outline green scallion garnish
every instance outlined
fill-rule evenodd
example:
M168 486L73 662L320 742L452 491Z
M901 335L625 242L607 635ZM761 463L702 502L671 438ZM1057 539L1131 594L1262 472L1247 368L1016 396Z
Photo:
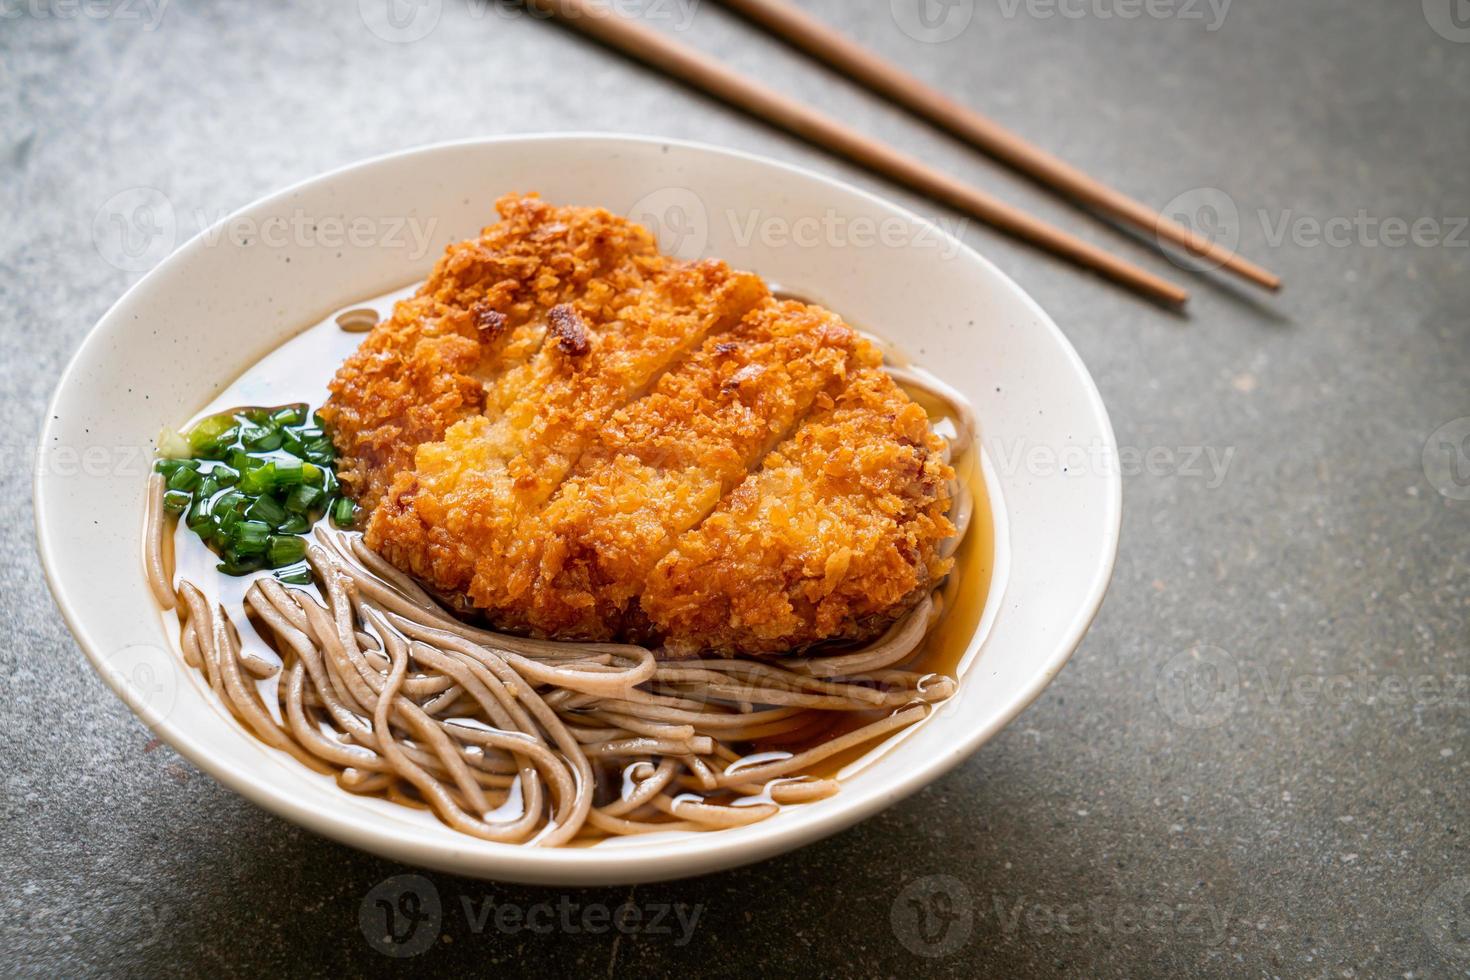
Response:
M306 514L318 508L324 504L326 495L322 489L303 484L293 488L286 497L285 506L288 511L300 514Z
M305 534L310 528L311 522L305 515L292 513L287 515L283 521L278 525L278 530L285 534Z
M307 442L304 447L304 455L307 460L321 466L330 465L335 459L335 448L329 439L323 437Z
M242 474L237 486L241 492L253 496L269 492L274 488L276 465L274 461L269 461L261 465L246 469Z
M298 459L287 461L277 461L275 465L275 486L280 487L291 487L301 485L304 481L304 463Z
M187 510L192 500L192 495L187 492L175 490L169 490L164 495L164 506L170 513L181 514Z
M203 479L197 470L186 467L177 467L168 477L166 485L169 490L192 492L201 486Z
M312 574L309 566L302 562L276 570L273 575L280 581L287 584L306 585L312 583Z
M334 524L341 528L351 528L355 526L357 521L357 506L351 499L340 496L332 506L331 517Z
M284 435L279 429L268 426L252 426L243 430L240 437L241 441L248 450L254 452L269 452L280 448L284 440Z
M185 520L188 527L202 537L206 537L212 530L213 520L209 507L208 501L195 499L187 514Z
M273 496L263 495L255 498L246 511L246 516L252 520L263 522L274 528L279 528L288 515L284 507Z
M302 561L306 553L306 543L303 537L293 535L273 535L268 538L267 553L267 562L274 568L279 568Z
M245 520L238 523L231 532L233 550L240 555L253 556L264 554L267 548L271 530L271 526L265 522L253 520Z
M170 476L180 468L199 469L201 465L199 461L191 458L160 458L156 461L154 469L165 476Z
M234 441L238 430L238 423L232 414L225 413L204 419L189 431L188 438L193 456L197 458L216 459L227 453L230 446Z
M216 566L219 571L235 576L245 575L261 569L263 563L259 557L242 556L231 550L226 550L222 556L222 561Z
M221 558L217 568L227 574L239 576L271 568L282 581L303 585L311 581L311 571L304 561L307 545L303 537L316 522L329 515L339 528L356 525L357 507L341 495L334 472L335 448L324 430L324 419L303 403L272 408L254 407L208 416L183 435L167 429L160 439L156 470L165 478L164 506L177 515Z

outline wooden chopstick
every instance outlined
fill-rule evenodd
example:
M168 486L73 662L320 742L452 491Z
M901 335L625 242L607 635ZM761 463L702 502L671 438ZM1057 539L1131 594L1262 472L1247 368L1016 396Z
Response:
M1124 223L1175 244L1198 257L1271 291L1281 288L1280 277L1130 197L1106 185L972 109L952 99L895 64L884 59L786 0L719 0L728 7L824 63L1033 178Z
M708 56L615 11L597 0L528 0L532 6L699 89L820 146L965 211L999 229L1095 271L1158 302L1175 307L1184 306L1190 295L1183 288L1005 203L968 184L865 135L835 119L745 77Z

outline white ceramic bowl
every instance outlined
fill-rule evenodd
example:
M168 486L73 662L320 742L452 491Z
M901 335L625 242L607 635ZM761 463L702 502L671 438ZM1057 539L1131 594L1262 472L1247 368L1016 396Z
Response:
M55 599L80 644L107 683L170 745L216 779L272 812L337 840L404 862L488 878L564 885L630 883L694 875L762 859L836 832L914 792L963 760L1031 702L1064 665L1101 604L1115 557L1122 503L1113 433L1098 392L1074 350L1040 307L985 259L921 218L869 194L809 171L731 151L670 141L596 135L551 135L445 144L374 159L306 182L257 202L184 245L129 290L92 331L64 374L44 426L34 494L39 550ZM910 736L846 781L840 795L741 829L562 850L522 848L474 840L376 801L361 801L260 744L219 710L198 677L179 662L140 569L140 530L151 436L194 415L240 372L328 311L424 278L442 246L492 223L492 203L502 192L535 190L556 203L597 204L653 222L667 251L715 255L819 301L888 337L974 401L1010 538L1008 583L957 696ZM418 233L430 234L431 249L414 244Z

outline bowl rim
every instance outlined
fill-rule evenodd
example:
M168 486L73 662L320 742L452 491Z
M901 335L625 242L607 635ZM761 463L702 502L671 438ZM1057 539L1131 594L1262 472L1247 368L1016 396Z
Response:
M152 731L213 778L254 803L326 837L412 864L482 877L488 869L505 880L550 881L561 872L579 872L578 882L652 881L678 878L758 861L843 830L923 788L966 759L1029 706L1065 666L1099 612L1116 563L1122 516L1122 480L1115 466L1106 473L1101 511L1105 537L1101 555L1079 606L1030 679L990 722L964 732L948 750L887 779L884 792L843 805L839 794L802 823L767 826L759 836L725 831L665 842L685 859L651 875L646 867L625 878L618 875L667 855L651 847L533 848L468 839L465 849L430 840L415 840L398 829L352 813L326 813L312 801L302 801L262 776L215 761L213 752L192 733L165 719L151 719L136 705L120 676L106 665L101 643L81 623L54 554L46 494L47 468L37 466L33 480L33 510L38 556L51 594L72 635L104 682ZM1049 333L1082 382L1085 399L1100 426L1106 448L1116 451L1116 436L1100 392L1077 351L1042 306L989 259L930 220L878 194L811 168L728 147L674 138L593 131L562 131L469 138L431 143L369 157L308 178L251 201L190 238L132 284L93 325L67 363L49 400L38 443L42 452L52 438L59 407L84 359L106 338L98 327L140 292L194 252L207 237L237 217L356 171L418 156L425 157L468 146L576 141L664 146L734 158L748 164L782 170L856 196L916 223L986 268L1034 316L1037 327ZM697 847L678 847L693 839ZM519 865L507 875L507 864Z

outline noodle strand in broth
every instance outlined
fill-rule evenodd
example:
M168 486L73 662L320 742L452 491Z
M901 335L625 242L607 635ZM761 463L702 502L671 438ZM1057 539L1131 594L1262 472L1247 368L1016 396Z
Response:
M595 837L735 828L768 819L784 806L821 800L839 791L838 781L814 775L815 767L921 721L958 689L954 677L905 668L955 603L958 575L953 572L875 641L860 649L817 648L775 661L708 656L661 662L650 648L626 644L559 642L504 635L461 623L420 585L367 547L360 534L318 527L305 555L313 584L294 588L266 574L251 581L243 596L245 618L238 623L191 581L174 582L163 476L154 473L148 483L144 561L149 586L165 610L177 609L184 662L200 670L216 698L256 737L335 779L340 788L427 809L456 831L492 842L552 846ZM976 440L972 410L959 393L918 368L889 366L897 383L944 412L950 456L962 456ZM950 485L955 534L942 545L941 558L954 556L971 525L977 502L965 479ZM248 629L280 657L276 664L259 645L242 641Z

